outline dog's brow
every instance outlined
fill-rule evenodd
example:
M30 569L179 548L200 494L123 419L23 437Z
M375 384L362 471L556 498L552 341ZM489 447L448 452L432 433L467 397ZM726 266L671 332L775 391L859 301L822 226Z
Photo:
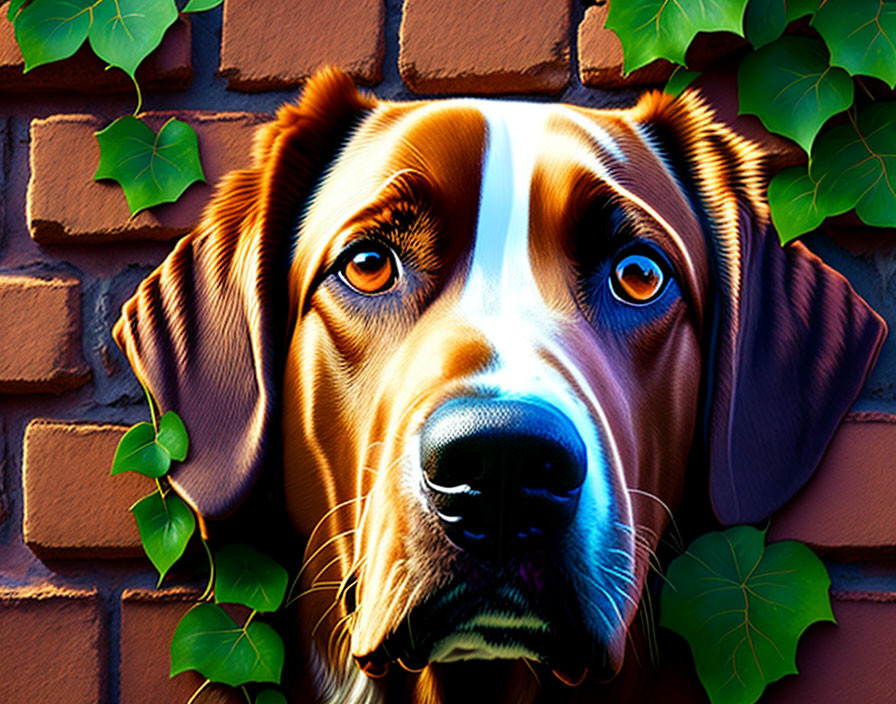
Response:
M433 189L430 180L418 170L407 168L392 174L367 204L344 222L339 230L344 231L365 223L377 223L388 225L387 220L399 204L409 208L411 212L419 213L431 208Z

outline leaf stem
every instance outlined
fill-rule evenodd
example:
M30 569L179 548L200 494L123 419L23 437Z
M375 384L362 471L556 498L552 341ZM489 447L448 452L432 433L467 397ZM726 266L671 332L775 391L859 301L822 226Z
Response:
M252 704L252 701L247 689L246 689L245 685L241 685L240 688L245 697L248 704Z
M137 104L133 114L134 117L138 117L142 107L142 93L138 82L135 75L127 74L131 77L135 87L137 95Z
M163 500L164 502L165 496L165 492L162 486L160 479L156 476L155 481L158 492Z
M196 700L199 695L205 688L211 684L211 680L206 679L191 696L187 701L186 704L193 704Z
M258 612L257 610L253 610L249 615L246 621L243 626L243 630L245 631L248 627Z
M146 396L150 411L151 415L152 424L156 434L158 434L158 423L155 410L154 404L151 396L147 387L146 386L142 386Z
M200 601L204 601L210 599L213 594L213 587L215 575L215 566L212 554L207 542L204 538L201 538L201 542L206 552L208 558L210 570L209 579L206 589L199 598Z

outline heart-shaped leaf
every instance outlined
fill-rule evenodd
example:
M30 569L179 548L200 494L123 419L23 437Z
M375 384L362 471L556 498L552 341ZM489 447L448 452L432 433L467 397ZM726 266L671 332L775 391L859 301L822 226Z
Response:
M111 473L113 475L128 471L133 471L154 478L158 478L166 474L170 466L171 458L168 452L156 442L156 433L151 423L141 422L129 429L119 442L113 461Z
M278 609L285 595L288 582L288 573L276 561L245 544L238 543L224 547L216 552L215 559L216 570L214 591L216 601L220 603L238 603L260 612L272 612Z
M198 12L208 10L223 4L223 0L190 0L184 8L182 12Z
M817 139L810 162L809 173L818 186L819 209L829 215L837 215L855 207L857 214L866 224L887 227L896 226L896 183L893 176L896 171L896 102L882 102L859 106L847 122L822 132Z
M110 65L120 68L133 78L139 65L161 42L166 30L177 19L178 13L174 0L103 0L93 8L93 22L89 34L89 41L95 53Z
M182 555L196 527L196 522L193 513L184 501L172 492L163 498L159 492L155 492L139 501L131 507L146 554L159 573L159 585L170 568Z
M186 457L189 445L186 429L180 417L173 411L168 411L159 419L159 429L157 438L157 442L168 451L172 459L179 461L183 461Z
M88 36L93 16L89 8L94 4L94 0L41 0L22 7L14 19L15 36L25 62L25 72L43 64L67 58L78 50ZM14 3L9 9L9 19L13 19L14 9L18 9Z
M174 201L194 182L205 180L198 154L198 142L195 132L187 123L171 118L156 135L146 124L132 116L126 116L116 120L96 135L101 151L100 163L94 176L96 180L108 178L115 180L123 187L132 216L146 208L162 203Z
M698 675L713 704L752 704L758 700L767 684L796 671L795 654L798 639L808 626L818 621L834 621L828 591L830 581L824 565L806 546L795 541L784 541L764 546L765 533L748 526L738 526L725 531L704 534L670 564L661 596L661 624L682 635L691 647Z
M767 129L793 139L808 153L819 130L828 118L846 109L852 104L854 96L853 82L844 70L829 66L827 52L822 42L810 38L786 36L744 58L738 71L739 112L757 115Z
M886 82L891 88L896 87L896 4L882 0L828 0L821 5L812 21L812 25L824 39L830 51L832 65L844 67L850 73L874 76Z
M254 704L287 704L287 700L283 694L277 690L268 689L259 693Z
M743 36L743 19L747 0L715 0L709 3L702 0L639 0L626 2L611 2L605 26L615 32L623 45L624 69L628 73L661 57L684 65L686 49L699 31L728 31Z
M785 169L774 176L768 187L768 201L773 222L783 245L798 236L814 229L823 222L828 214L819 209L818 184L810 178L806 164Z
M279 684L284 660L284 647L281 638L268 624L253 622L244 627L238 626L222 608L216 604L204 603L191 609L180 621L171 642L171 676L190 670L195 670L211 681L237 686L250 682L266 682Z

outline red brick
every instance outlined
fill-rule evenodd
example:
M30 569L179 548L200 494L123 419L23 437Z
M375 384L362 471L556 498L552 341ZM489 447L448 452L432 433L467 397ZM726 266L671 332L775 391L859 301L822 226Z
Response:
M825 623L812 626L805 634L798 647L796 659L799 675L789 676L770 686L762 701L771 704L830 703L849 702L875 704L896 701L896 640L892 637L896 628L896 603L893 595L849 594L834 594L833 611L838 624Z
M24 74L24 61L15 39L13 25L6 18L5 7L0 20L0 92L23 92L65 90L87 93L134 92L133 82L120 69L105 70L106 64L98 58L86 44L75 55L67 59L38 67ZM189 19L181 18L167 32L159 48L147 57L138 69L137 76L142 90L184 90L190 82L193 74L190 60L191 42Z
M73 424L36 419L25 430L23 469L24 499L24 536L26 544L40 557L110 557L142 555L138 532L128 507L155 488L152 479L130 472L114 476L109 475L115 448L126 427L113 425Z
M95 591L77 591L48 586L17 589L0 588L0 630L3 646L0 662L0 700L6 704L33 704L37 702L53 702L59 704L80 704L105 701L106 635L102 604Z
M22 276L0 276L0 318L3 322L3 333L0 337L0 393L61 392L83 385L91 376L81 353L81 300L80 285L77 280L63 277L47 279Z
M384 27L385 13L385 0L265 0L265 2L228 2L224 4L220 74L228 77L228 88L246 91L260 91L297 86L325 65L339 66L359 82L370 85L377 83L382 79L382 63L385 51Z
M161 591L139 590L126 590L122 596L120 683L120 704L155 704L159 702L185 702L205 679L194 672L187 672L170 679L170 641L181 618L198 599L198 593L181 589L171 589ZM195 700L196 704L239 704L245 701L226 686L209 687Z
M774 540L797 539L823 550L838 551L854 557L855 553L874 548L892 548L896 541L896 483L892 480L896 474L896 416L882 413L858 413L849 415L840 427L815 474L809 482L772 520L769 537Z
M400 35L399 67L402 79L413 91L423 93L557 93L567 85L569 77L570 0L507 0L501 3L490 0L405 0Z
M188 122L198 133L200 155L208 184L193 184L177 203L160 205L131 218L123 192L116 182L109 181L97 182L92 179L99 160L99 148L93 133L105 125L99 117L81 115L61 115L31 121L31 179L28 186L27 217L32 236L41 243L101 242L128 239L168 239L180 236L194 227L213 191L212 185L229 170L249 166L254 131L257 125L270 119L270 115L249 113L174 112L148 115L146 120L156 131L172 116Z
M657 60L631 73L627 76L623 76L623 54L621 42L614 32L604 27L609 7L609 3L586 8L585 16L578 29L578 49L580 77L583 83L590 86L606 88L616 88L636 85L666 83L674 68L669 61Z

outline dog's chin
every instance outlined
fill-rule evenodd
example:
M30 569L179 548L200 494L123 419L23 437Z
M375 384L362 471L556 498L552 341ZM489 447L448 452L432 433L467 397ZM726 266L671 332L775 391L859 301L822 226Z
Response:
M614 671L607 647L593 634L585 632L575 593L546 554L530 554L496 569L472 560L459 561L451 580L425 599L369 654L356 658L360 667L370 676L383 675L394 665L411 672L421 671L431 663L448 664L475 661L525 660L532 666L548 669L565 684L578 685L590 674L601 680L610 678Z

